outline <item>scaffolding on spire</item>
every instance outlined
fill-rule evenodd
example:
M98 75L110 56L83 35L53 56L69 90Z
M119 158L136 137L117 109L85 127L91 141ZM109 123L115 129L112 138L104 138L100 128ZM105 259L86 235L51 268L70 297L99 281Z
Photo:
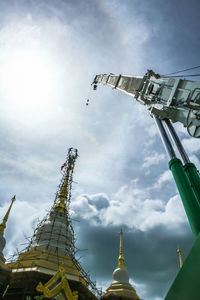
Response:
M73 173L76 160L78 156L78 150L73 148L69 148L66 160L62 165L61 167L61 171L63 175L61 182L58 188L54 202L53 208L57 208L59 210L68 209L70 204L71 198L71 194L73 178Z
M61 213L65 217L65 221L70 230L70 243L66 240L68 243L65 248L69 250L64 254L68 254L75 255L75 240L73 227L71 221L69 214L69 208L71 200L71 195L73 179L73 175L75 163L78 156L78 150L73 148L69 148L65 162L62 164L61 168L62 178L60 183L58 186L53 204L50 210L42 221L40 221L35 229L32 237L29 242L27 249L28 250L33 247L36 239L36 233L39 240L42 233L42 229L38 235L39 228L42 228L45 223L51 216L54 212ZM59 235L62 236L62 232L59 232ZM51 234L52 237L52 231ZM52 228L53 230L53 225ZM48 248L49 244L47 247Z
M9 264L12 269L19 269L27 267L31 268L37 266L39 270L44 264L48 266L56 272L63 262L67 270L69 279L74 277L81 278L81 280L97 298L100 298L102 294L102 290L96 287L96 283L91 280L89 274L85 272L75 254L79 251L75 245L75 236L69 213L69 208L71 200L71 195L73 179L73 175L75 163L78 156L78 152L77 149L69 148L65 162L61 166L62 179L58 187L52 207L43 220L38 223L34 231L33 236L29 239L28 246L17 255L14 255L11 259Z

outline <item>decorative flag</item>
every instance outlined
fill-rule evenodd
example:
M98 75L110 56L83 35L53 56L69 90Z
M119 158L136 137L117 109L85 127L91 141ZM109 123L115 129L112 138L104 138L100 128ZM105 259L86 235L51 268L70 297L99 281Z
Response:
M64 162L61 166L61 170L64 170L62 169L66 166L66 162Z

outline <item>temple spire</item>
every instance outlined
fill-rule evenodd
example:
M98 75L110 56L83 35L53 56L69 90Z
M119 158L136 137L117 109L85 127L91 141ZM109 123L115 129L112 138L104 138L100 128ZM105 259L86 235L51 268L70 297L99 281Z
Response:
M68 193L68 188L69 178L70 170L71 169L67 168L67 171L64 177L64 180L62 185L61 186L60 190L58 194L58 200L54 206L54 209L63 213L67 210L66 203L66 201Z
M118 265L116 269L114 270L113 275L113 281L110 286L106 289L106 292L101 300L105 299L106 300L111 295L115 297L111 298L112 299L120 299L140 300L135 290L129 282L129 274L127 268L124 263L123 248L122 237L123 233L121 228L120 233L120 243L119 252Z
M2 222L0 224L0 234L2 234L3 236L4 232L4 231L6 227L6 223L8 219L10 212L11 209L13 204L16 199L16 196L15 196L11 199L11 203L7 212L4 217Z
M183 264L181 253L181 249L178 247L177 251L179 255L179 259L180 267L181 268Z
M78 155L77 153L77 149L70 148L68 151L68 153L66 161L61 167L61 169L63 172L63 176L56 198L56 202L54 206L54 210L64 213L66 212L67 208L69 205L71 198L72 179L75 162L76 159Z
M123 250L123 246L122 237L123 233L121 228L120 233L120 246L119 253L118 264L118 268L122 268L126 269L124 262L125 260L124 261Z

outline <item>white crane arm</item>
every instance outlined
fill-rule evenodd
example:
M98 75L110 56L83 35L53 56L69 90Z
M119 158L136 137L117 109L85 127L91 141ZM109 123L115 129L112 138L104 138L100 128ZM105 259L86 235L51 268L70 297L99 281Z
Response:
M173 122L181 122L186 127L189 134L193 137L200 138L200 82L176 78L170 77L163 77L149 70L143 78L138 76L131 76L110 74L96 75L93 82L95 89L98 83L101 83L109 85L133 96L137 100L147 106L151 113L157 116L161 119L169 119Z

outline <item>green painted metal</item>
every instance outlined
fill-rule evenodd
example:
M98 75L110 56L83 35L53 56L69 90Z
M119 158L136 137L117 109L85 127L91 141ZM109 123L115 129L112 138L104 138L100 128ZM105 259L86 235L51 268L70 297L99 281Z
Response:
M200 230L200 205L198 201L197 197L186 174L182 164L181 160L177 158L173 158L169 163L169 167L171 170L178 189L185 209L191 228L194 235L196 238Z
M182 267L177 275L168 292L165 298L165 300L196 300L200 299L200 285L199 281L200 277L200 261L199 257L200 253L200 234L199 234L194 243L191 249L189 254L185 260L185 261Z
M200 177L196 167L193 163L187 163L186 165L185 163L184 169L194 190L198 199L199 205L200 203Z

